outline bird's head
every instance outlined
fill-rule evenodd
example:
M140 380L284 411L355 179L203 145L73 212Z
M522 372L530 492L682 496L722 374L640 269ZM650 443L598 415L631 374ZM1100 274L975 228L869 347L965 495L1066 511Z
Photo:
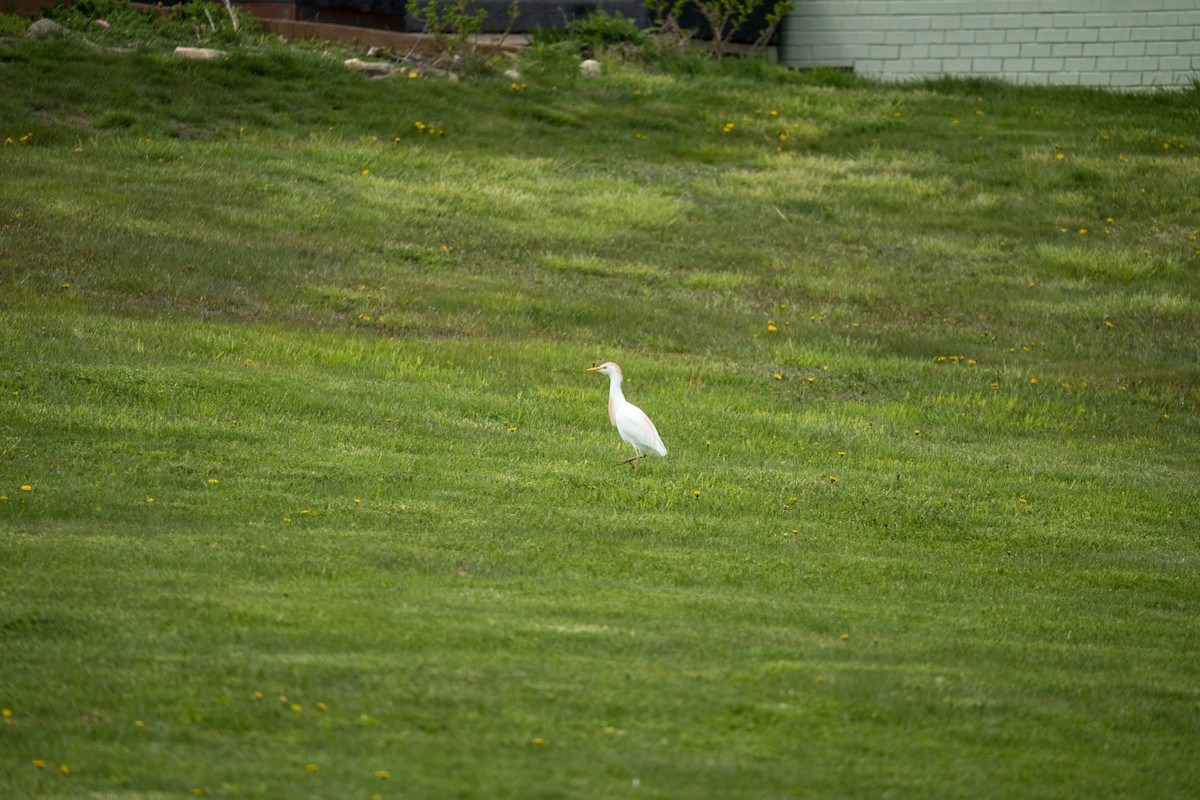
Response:
M619 366L613 362L609 361L587 369L587 371L598 372L604 375L621 377L621 371Z

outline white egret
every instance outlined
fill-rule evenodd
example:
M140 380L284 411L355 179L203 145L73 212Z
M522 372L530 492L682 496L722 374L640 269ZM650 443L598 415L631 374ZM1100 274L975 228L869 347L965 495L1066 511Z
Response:
M636 456L618 463L621 465L632 462L635 473L640 459L651 451L663 457L667 456L667 451L658 433L654 424L642 410L625 399L621 387L623 376L619 366L612 362L605 362L597 366L588 368L587 371L599 372L609 377L610 383L608 407L609 418L623 440L634 448Z

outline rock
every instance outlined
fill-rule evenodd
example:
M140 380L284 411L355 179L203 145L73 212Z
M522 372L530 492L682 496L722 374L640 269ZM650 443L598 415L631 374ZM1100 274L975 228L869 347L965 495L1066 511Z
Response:
M388 62L371 62L363 61L357 58L352 58L344 61L344 65L348 68L356 70L372 76L387 76L394 73L395 69L394 65Z
M600 62L594 59L586 59L580 63L580 70L583 74L590 75L598 75L601 71L601 66Z
M67 28L48 18L45 18L34 21L28 28L25 35L29 39L48 37L62 37L69 36L70 32Z
M179 46L173 52L180 57L197 60L215 60L225 58L228 54L227 52L215 49L203 48L185 47Z
M518 70L514 68L510 68L503 73L504 77L505 77L513 81L519 81L521 78L521 74Z

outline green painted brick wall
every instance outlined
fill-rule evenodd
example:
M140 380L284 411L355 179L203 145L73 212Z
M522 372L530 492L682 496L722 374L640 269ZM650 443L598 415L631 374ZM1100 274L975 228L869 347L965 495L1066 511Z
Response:
M787 66L852 68L858 74L886 80L902 80L946 75L995 77L1021 84L1089 85L1126 89L1190 86L1193 79L1200 79L1200 0L914 0L795 0L795 8L782 27L778 59Z

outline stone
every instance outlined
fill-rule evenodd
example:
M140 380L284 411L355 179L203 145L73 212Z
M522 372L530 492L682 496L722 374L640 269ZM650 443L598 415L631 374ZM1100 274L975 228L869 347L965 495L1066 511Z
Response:
M178 56L185 58L197 60L218 60L226 57L228 53L217 49L203 48L185 47L179 46L173 52Z
M61 37L69 36L70 32L67 28L48 18L44 18L35 21L29 26L25 34L26 38Z
M395 71L394 65L388 62L378 62L366 61L356 58L352 58L344 61L344 65L348 68L356 70L372 76L385 76L392 75Z

